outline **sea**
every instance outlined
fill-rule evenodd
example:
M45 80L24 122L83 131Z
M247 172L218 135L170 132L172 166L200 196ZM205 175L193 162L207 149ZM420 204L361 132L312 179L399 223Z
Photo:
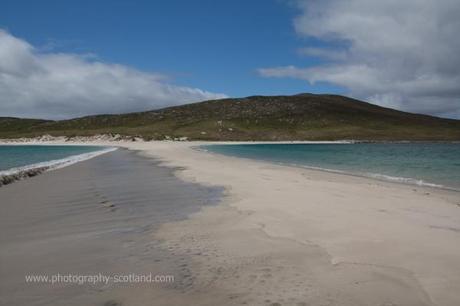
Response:
M460 191L460 143L322 143L308 144L304 143L274 144L259 144L237 144L205 145L200 148L212 152L237 157L253 159L294 166L368 177L376 179L415 185L452 189Z
M97 146L57 145L0 145L0 176L13 174L25 170L43 167L46 167L52 169L63 167L77 162L91 158L116 149L114 148Z

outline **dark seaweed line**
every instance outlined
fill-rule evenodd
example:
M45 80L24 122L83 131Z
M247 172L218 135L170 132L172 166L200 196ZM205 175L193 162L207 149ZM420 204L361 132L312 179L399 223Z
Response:
M0 187L10 184L16 181L36 176L46 171L51 168L48 166L43 166L45 167L40 167L24 170L19 171L15 173L3 175L0 175Z

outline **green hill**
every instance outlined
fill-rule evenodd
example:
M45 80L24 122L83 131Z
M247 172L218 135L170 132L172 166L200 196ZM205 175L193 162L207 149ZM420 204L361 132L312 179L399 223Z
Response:
M31 137L47 134L55 136L86 136L109 133L131 136L140 136L146 139L159 139L185 137L192 140L329 140L346 139L369 140L460 140L460 120L445 119L424 115L414 114L381 107L346 97L335 95L300 94L292 96L254 96L245 98L214 100L151 111L116 115L100 115L57 121L9 118L0 118L0 138Z

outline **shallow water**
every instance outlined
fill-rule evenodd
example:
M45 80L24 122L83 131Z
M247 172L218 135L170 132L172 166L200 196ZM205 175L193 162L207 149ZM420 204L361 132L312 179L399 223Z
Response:
M279 163L343 172L386 180L412 184L451 188L460 190L460 143L360 143L358 144L247 144L225 145L209 145L201 147L212 152L239 157L263 160Z
M67 146L35 145L0 145L0 171L40 163L61 159L71 156L102 150L104 147L94 146L75 146L71 145Z

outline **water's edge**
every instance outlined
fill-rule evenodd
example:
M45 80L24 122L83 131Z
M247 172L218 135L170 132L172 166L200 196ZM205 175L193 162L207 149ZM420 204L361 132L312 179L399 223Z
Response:
M455 188L439 184L437 184L424 180L408 177L400 177L377 173L364 173L342 170L311 166L290 162L285 162L263 159L258 159L250 157L241 156L215 151L209 148L209 145L192 146L192 149L218 155L252 161L256 161L278 165L318 171L329 173L363 178L380 181L411 186L425 187L439 189L449 191L460 192L460 189Z
M43 173L47 171L54 170L69 166L76 163L83 161L117 150L118 148L114 147L104 148L104 149L91 152L73 155L60 159L53 160L31 164L26 166L18 167L0 171L0 186L7 185L19 180L27 178L36 176Z

